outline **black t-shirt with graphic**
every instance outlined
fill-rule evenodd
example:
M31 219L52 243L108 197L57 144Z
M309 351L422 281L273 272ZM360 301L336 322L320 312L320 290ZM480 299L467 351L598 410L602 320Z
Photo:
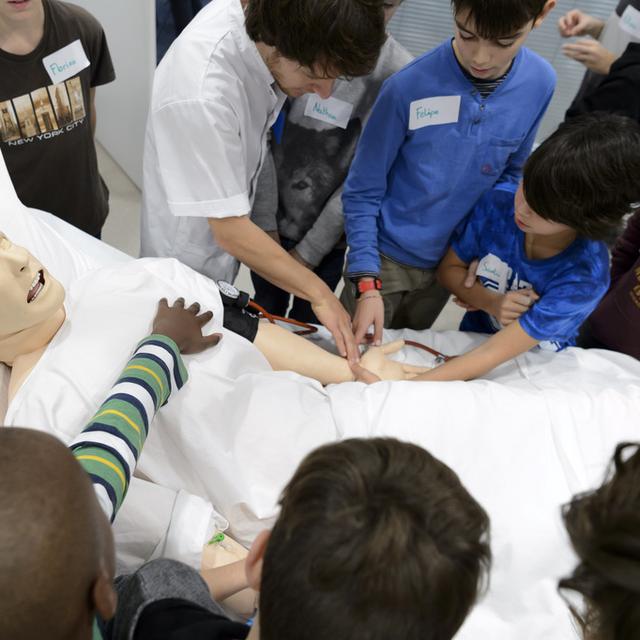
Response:
M108 191L99 174L91 121L90 88L113 81L115 76L104 32L96 19L79 6L54 0L43 0L45 16L44 35L36 49L27 55L14 55L0 50L0 146L19 198L27 206L48 211L93 235L100 231L108 212ZM78 73L60 81L53 81L42 60L79 40L90 64Z

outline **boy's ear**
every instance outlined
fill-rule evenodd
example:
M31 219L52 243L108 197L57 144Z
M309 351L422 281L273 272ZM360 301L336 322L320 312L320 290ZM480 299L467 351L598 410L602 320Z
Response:
M556 0L547 0L542 10L536 19L532 28L538 27L544 20L549 13L551 11L555 8L556 4Z
M107 621L115 616L117 604L117 596L113 584L113 578L108 570L101 568L92 588L92 600L96 611L103 620Z
M256 591L260 590L263 562L264 556L271 532L268 530L262 530L255 539L245 560L245 568L248 586Z

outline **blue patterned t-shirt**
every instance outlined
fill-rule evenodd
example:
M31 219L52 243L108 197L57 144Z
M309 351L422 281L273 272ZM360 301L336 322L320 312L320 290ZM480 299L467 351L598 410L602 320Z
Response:
M479 258L477 276L485 287L500 293L532 287L541 298L518 319L522 328L531 337L540 341L541 347L558 351L574 344L580 326L597 305L609 287L609 256L604 243L579 237L562 252L550 258L534 260L527 258L525 251L525 233L518 228L514 220L514 198L517 187L509 184L493 189L483 196L452 243L452 248L462 261L469 263L474 259ZM496 333L502 327L495 318L483 311L466 312L459 330L487 333Z

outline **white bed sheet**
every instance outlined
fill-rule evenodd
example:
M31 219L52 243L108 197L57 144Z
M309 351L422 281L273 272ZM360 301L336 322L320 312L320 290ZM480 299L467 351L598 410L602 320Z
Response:
M353 436L389 435L418 443L451 466L491 515L494 562L489 592L464 624L459 639L560 639L577 637L565 605L556 592L557 579L572 568L574 560L561 525L559 507L574 493L598 484L617 441L639 439L640 363L617 353L571 349L562 354L530 353L498 369L489 379L465 383L381 383L369 387L356 383L324 387L294 374L270 372L257 350L237 336L227 335L216 352L187 358L191 381L158 416L140 467L153 482L213 503L230 521L235 535L246 542L274 518L276 497L302 457L320 443ZM115 331L103 350L121 342L120 353L82 404L69 401L89 392L73 381L65 381L68 404L60 397L33 401L37 386L10 405L8 418L44 428L66 439L73 436L112 381L132 345L123 344L142 336L153 312L149 301L160 292L192 295L214 309L219 303L215 289L205 279L168 260L131 263L95 240L55 224L60 233L52 233L46 214L33 214L16 204L2 209L0 229L34 252L68 288L72 304L81 299L94 301L69 309L71 322L98 322L99 296L110 287L115 300L129 298L136 309L133 337ZM448 353L457 353L482 338L459 333L401 332ZM407 355L414 363L423 360L422 354L414 352ZM90 273L93 266L111 263L111 267ZM89 348L91 340L86 341L75 348ZM44 368L36 375L50 376Z

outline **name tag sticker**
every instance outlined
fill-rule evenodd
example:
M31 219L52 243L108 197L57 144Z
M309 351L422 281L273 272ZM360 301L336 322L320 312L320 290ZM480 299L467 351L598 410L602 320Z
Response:
M507 285L511 270L509 265L493 254L489 253L479 261L476 276L485 279L484 286L500 293L505 293L507 289Z
M347 102L331 97L323 99L315 94L311 94L307 100L304 115L343 129L347 128L353 109L353 105Z
M620 19L619 25L622 30L628 33L635 38L640 39L640 11L632 6L630 4L624 11Z
M446 96L427 98L411 102L410 106L409 129L414 130L428 126L454 123L458 122L461 98L461 96Z
M63 82L79 73L90 65L81 41L78 39L65 47L43 58L43 64L53 84Z

